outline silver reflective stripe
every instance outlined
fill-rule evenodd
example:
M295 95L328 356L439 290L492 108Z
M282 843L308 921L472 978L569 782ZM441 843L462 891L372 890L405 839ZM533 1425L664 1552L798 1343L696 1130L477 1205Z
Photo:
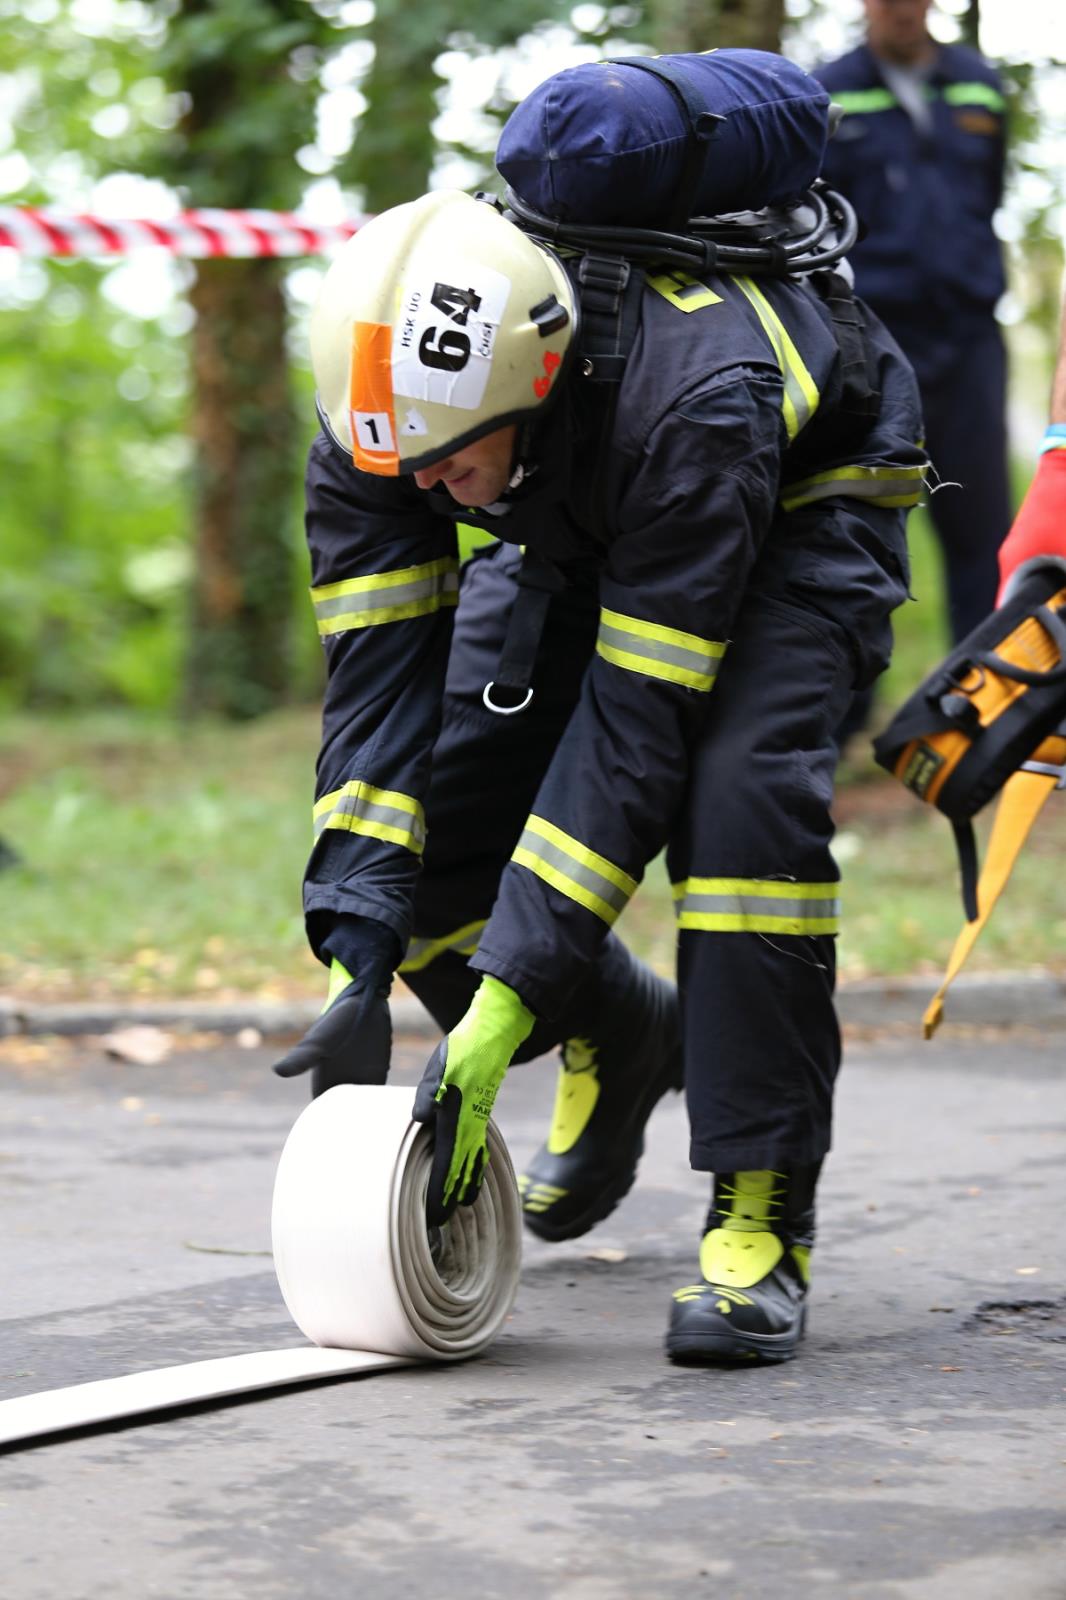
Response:
M784 486L780 498L782 507L787 511L821 499L838 496L874 500L891 507L909 507L918 503L923 488L925 468L921 466L907 466L875 467L855 464L836 468Z
M441 955L450 952L469 956L476 951L480 936L486 925L486 919L481 919L445 935L434 938L411 938L398 970L402 972L422 970Z
M459 585L457 562L450 557L433 562L313 588L311 593L319 634L326 635L434 613L443 607L456 605Z
M420 855L425 845L426 830L423 809L419 802L399 792L382 790L355 780L322 797L314 807L314 829L316 840L325 829L341 829L400 845Z
M706 692L712 688L720 660L725 650L724 644L603 609L597 641L597 653L615 665Z
M795 934L834 933L838 931L840 909L837 883L804 884L773 880L691 878L674 886L675 907L680 928L701 931L791 933Z
M626 905L637 887L636 881L622 870L542 818L531 815L511 859L534 873L561 893L586 907L611 925Z

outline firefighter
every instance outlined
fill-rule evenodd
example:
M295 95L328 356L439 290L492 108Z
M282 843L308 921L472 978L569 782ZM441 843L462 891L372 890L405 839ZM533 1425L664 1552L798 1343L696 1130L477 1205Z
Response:
M695 1279L674 1295L666 1350L674 1361L782 1360L794 1355L803 1330L817 1177L828 1146L840 1042L833 1004L838 875L830 850L835 728L852 692L882 671L890 651L890 612L907 594L904 516L919 494L924 464L914 377L890 337L870 318L865 406L851 407L839 335L828 304L811 281L653 272L641 288L633 337L614 384L601 382L581 305L580 264L536 242L486 200L441 190L382 214L350 240L327 273L311 326L322 430L310 453L307 514L314 601L329 667L315 809L319 832L304 887L310 942L335 973L335 1002L280 1071L315 1067L317 1089L352 1067L340 1057L354 1041L367 1062L387 1054L386 986L396 963L447 1033L428 1064L413 1110L435 1133L428 1220L438 1224L478 1192L488 1114L508 1065L564 1038L569 1055L550 1136L522 1180L527 1221L547 1232L558 1193L578 1192L587 1219L597 1186L627 1187L650 1104L680 1076L673 1027L679 1027L695 1169L716 1175ZM612 930L651 861L664 849L676 899L679 1002L626 954ZM458 573L457 522L497 536Z

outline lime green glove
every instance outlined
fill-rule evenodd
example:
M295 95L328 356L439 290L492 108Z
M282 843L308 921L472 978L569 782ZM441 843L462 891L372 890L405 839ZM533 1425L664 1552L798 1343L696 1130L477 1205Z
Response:
M427 1196L427 1221L438 1226L449 1218L458 1204L472 1204L477 1198L487 1158L486 1129L498 1089L514 1054L533 1028L535 1017L511 988L490 976L484 977L465 1016L434 1051L417 1090L412 1117L433 1129L434 1152Z

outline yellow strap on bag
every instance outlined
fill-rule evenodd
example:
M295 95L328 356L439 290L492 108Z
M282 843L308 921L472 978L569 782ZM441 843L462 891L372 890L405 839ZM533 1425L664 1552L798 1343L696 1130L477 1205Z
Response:
M1018 854L1051 792L1066 783L1066 738L1057 734L1044 740L1031 757L1003 786L989 841L987 856L977 888L978 917L964 925L955 943L944 978L923 1016L924 1039L931 1039L943 1018L944 998L948 988L965 963L1009 878Z

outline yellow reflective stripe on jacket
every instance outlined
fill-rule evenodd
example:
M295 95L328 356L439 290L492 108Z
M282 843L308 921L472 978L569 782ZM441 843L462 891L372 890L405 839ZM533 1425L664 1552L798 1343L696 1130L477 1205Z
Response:
M458 560L453 557L445 557L426 563L345 580L310 589L319 633L324 636L350 630L435 613L443 607L454 607L458 602Z
M511 860L525 867L561 893L595 913L610 926L625 907L637 887L637 881L606 859L542 818L530 815Z
M476 951L481 934L485 928L487 919L479 919L438 938L412 938L407 947L404 957L397 970L402 973L422 970L439 956L449 951L468 956Z
M844 496L872 500L889 507L909 507L917 504L922 490L925 469L922 465L906 466L870 466L854 464L835 468L783 486L780 498L782 507L787 511L818 500L835 496Z
M361 781L352 781L324 796L314 806L314 830L316 840L325 829L340 829L400 845L421 856L425 843L426 829L423 808L418 801L402 793L380 789Z
M833 104L839 105L845 113L857 114L876 112L895 108L899 104L894 94L886 88L875 87L862 90L834 90L828 91Z
M981 81L948 83L939 91L945 103L952 106L967 105L980 105L994 112L1003 112L1006 108L1005 96L992 85ZM829 91L832 101L848 114L867 114L893 109L899 106L898 98L887 88L874 87L869 89ZM926 100L935 100L938 90L934 85L925 89Z
M784 381L783 412L790 443L814 415L820 400L819 392L784 323L767 298L750 278L738 276L733 279L756 312L773 350Z
M980 105L994 112L1005 112L1006 102L1004 95L992 85L980 81L951 83L945 86L942 92L944 101L950 105Z
M647 278L647 287L658 293L669 303L683 312L690 313L710 305L723 303L723 297L712 290L700 280L680 270L671 269Z
M672 885L679 930L776 933L800 935L837 933L839 928L839 885L835 883L799 883L786 880L693 877Z
M596 650L599 655L616 666L706 692L713 687L718 665L726 647L724 642L703 639L695 635L602 608Z

